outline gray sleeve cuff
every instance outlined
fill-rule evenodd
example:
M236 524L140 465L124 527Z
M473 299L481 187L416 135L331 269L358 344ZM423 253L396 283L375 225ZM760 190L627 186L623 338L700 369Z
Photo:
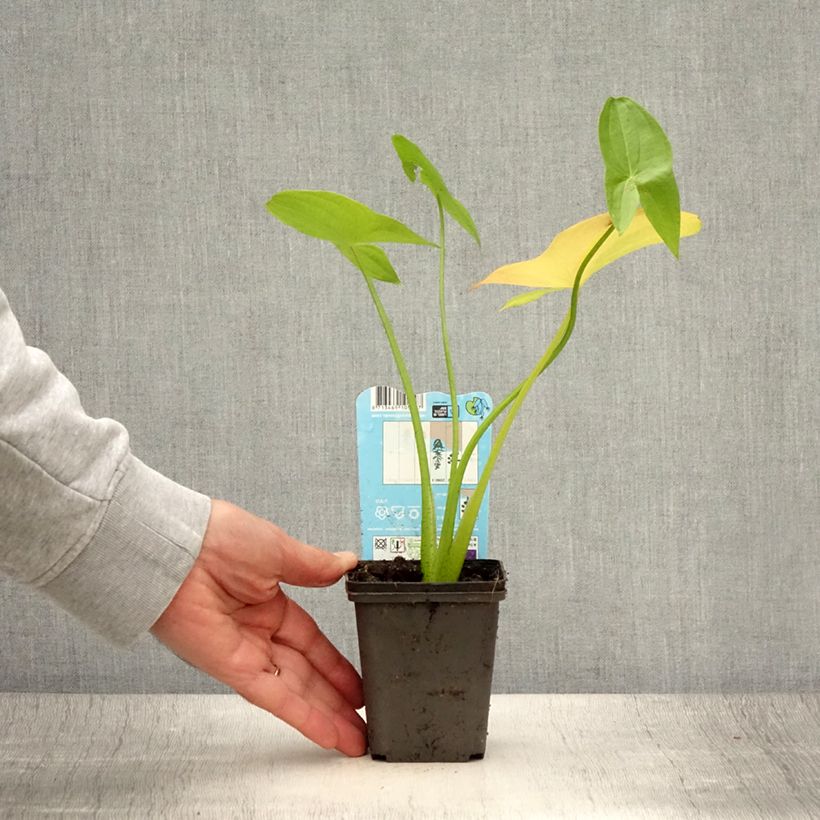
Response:
M86 547L61 573L41 588L63 607L115 644L126 645L148 630L166 608L191 568L199 552L210 514L211 503L208 497L173 482L129 454L124 465L124 473L114 492L95 534Z

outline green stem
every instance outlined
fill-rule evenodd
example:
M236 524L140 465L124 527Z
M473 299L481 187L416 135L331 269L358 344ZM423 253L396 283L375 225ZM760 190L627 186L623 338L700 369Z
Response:
M466 470L471 457L481 438L495 420L516 398L526 380L525 378L504 400L491 411L479 425L465 446L462 456L456 469L450 476L447 498L440 536L438 555L443 555L448 552L452 543L457 505Z
M441 200L437 198L440 225L439 284L439 306L441 326L442 341L446 366L448 384L452 407L452 458L451 471L456 465L458 460L459 446L458 404L455 378L452 360L446 319L444 282L445 278L445 222L444 211Z
M451 479L450 488L456 487L459 491L463 483L465 473L473 453L482 437L493 423L510 404L516 399L526 382L526 376L499 404L495 406L479 425L465 446L455 476ZM455 503L451 505L449 492L448 501L442 524L442 534L439 546L440 550L444 549L443 542L445 530L450 536L445 544L448 549L452 539L456 509ZM553 357L548 359L541 372L547 368L552 362L557 353ZM557 333L563 333L563 324Z
M526 376L499 404L495 406L479 425L465 446L456 470L451 476L448 491L447 502L443 519L439 544L439 554L447 553L452 542L457 504L467 467L474 451L483 436L493 423L517 397L527 381ZM557 351L552 357L547 360L541 372L547 369L557 355ZM559 329L558 334L563 333L563 325Z
M579 266L573 285L569 310L561 327L536 365L517 391L517 394L493 444L490 454L446 555L440 556L437 565L440 577L435 580L447 582L458 579L475 522L494 467L510 428L523 402L536 380L561 352L571 336L575 325L579 292L583 274L592 258L614 230L614 226L610 225L587 254Z
M388 340L407 400L412 423L420 470L422 518L421 523L421 560L423 572L429 571L436 549L436 532L435 511L426 445L416 398L409 373L398 345L392 324L371 278L364 273L365 280Z
M459 408L454 371L450 349L446 319L444 281L445 269L445 219L443 205L437 197L440 230L439 305L442 339L452 411L452 435L451 458L449 477L456 473L459 465L460 437ZM439 537L439 544L432 570L436 574L438 561L447 549L452 539L454 518L450 517L448 526L447 510L455 510L458 500L460 485L449 479L445 507L445 517Z

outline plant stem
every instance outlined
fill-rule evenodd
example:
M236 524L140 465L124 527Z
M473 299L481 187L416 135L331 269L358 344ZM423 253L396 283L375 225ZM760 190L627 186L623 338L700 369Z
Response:
M437 197L440 230L439 279L439 306L442 339L452 411L452 434L451 461L448 480L458 471L460 444L460 426L458 401L454 371L452 362L446 318L444 281L445 273L445 219L442 201ZM455 509L461 484L449 480L445 508L445 515L433 564L432 571L435 576L440 558L452 540L454 518L450 517L448 525L447 510Z
M387 337L407 400L412 423L420 470L422 518L421 523L421 554L422 572L429 571L436 551L436 531L435 512L426 446L415 394L409 373L397 342L393 327L375 286L370 277L364 274L364 278Z
M465 446L454 480L451 480L451 485L461 489L465 472L474 451L483 436L492 424L511 403L516 399L527 380L526 376L499 404L495 406L479 425ZM438 549L446 551L451 543L456 509L455 504L450 505L450 498L448 493L448 501L442 525L442 534ZM555 352L553 356L547 360L541 372L551 364L557 354ZM449 536L445 546L444 539L445 530ZM563 333L563 323L558 333Z
M493 444L490 454L446 555L440 556L437 562L437 569L440 576L437 580L446 582L458 579L478 512L493 469L510 428L523 402L536 380L557 357L568 341L574 329L577 312L577 304L582 277L591 259L614 230L614 225L610 225L586 255L579 267L574 281L569 310L561 326L545 352L518 390L517 394Z
M455 474L451 476L439 543L438 555L445 554L449 549L452 542L457 502L458 497L470 459L480 440L493 423L510 404L516 399L527 380L526 376L499 404L495 406L479 425L465 446ZM547 360L541 372L551 364L557 353ZM563 333L563 324L557 333Z
M484 434L494 421L516 398L526 380L525 378L508 396L487 415L466 444L457 468L450 476L447 499L442 525L437 555L441 556L447 553L452 542L457 505L466 470L473 452Z
M526 376L484 419L466 444L455 476L451 479L450 486L460 489L463 484L464 475L473 453L484 434L505 409L516 399L527 380ZM439 552L446 552L451 545L456 511L456 503L450 503L451 499L449 493L442 525L442 532L439 544ZM559 352L554 352L552 357L547 359L541 372L547 369ZM564 329L563 323L556 335L562 334ZM445 532L449 536L445 542Z
M456 385L449 340L446 317L444 280L445 276L445 220L444 211L441 200L437 198L440 228L439 281L439 306L441 326L442 341L452 408L452 457L451 470L455 467L458 461L460 431L458 421L458 409Z

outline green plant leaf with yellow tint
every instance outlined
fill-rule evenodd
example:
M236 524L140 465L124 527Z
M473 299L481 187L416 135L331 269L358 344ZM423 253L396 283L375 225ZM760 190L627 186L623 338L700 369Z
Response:
M554 292L559 289L553 288L540 288L542 289L529 290L522 293L518 294L507 301L499 310L504 310L515 307L519 307L537 300L550 293Z
M399 221L371 209L360 202L334 192L317 190L291 190L277 193L267 203L266 207L271 214L287 225L307 235L331 242L358 269L368 277L391 283L399 283L398 277L386 254L376 243L396 243L435 246Z
M428 241L397 220L374 211L360 202L334 192L318 190L291 190L277 193L265 205L271 214L286 224L305 234L337 244L352 245L378 243L398 243L436 246L433 242Z
M400 280L385 251L378 246L369 244L351 245L340 245L335 245L344 257L365 275L378 280L394 284L399 284Z
M514 285L539 289L539 293L531 292L514 297L503 307L515 307L535 300L552 291L571 288L579 266L591 247L611 223L609 214L604 213L580 222L561 232L554 238L545 252L535 258L502 266L475 285L496 284ZM624 234L612 233L588 264L582 279L582 285L596 271L624 256L645 247L664 242L643 210L639 209ZM697 234L701 227L701 221L694 213L680 212L681 237Z

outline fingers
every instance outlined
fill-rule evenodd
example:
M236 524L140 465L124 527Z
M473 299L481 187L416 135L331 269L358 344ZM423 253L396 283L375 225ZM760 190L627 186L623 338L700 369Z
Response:
M300 586L311 587L327 586L335 583L348 571L355 567L358 559L354 553L350 552L331 553L303 543L279 530L279 565L277 574L280 580L286 583Z
M198 560L225 589L229 594L245 603L257 603L273 596L280 581L296 585L314 587L327 586L337 582L342 575L356 565L357 558L352 552L332 553L302 543L268 520L256 516L230 503L214 500L212 504L212 513Z
M297 650L337 689L354 708L360 708L363 704L363 693L361 679L355 668L336 648L321 631L311 616L297 604L283 595L287 603L282 620L276 634L276 640Z
M237 691L250 702L278 717L299 731L309 739L326 749L335 748L339 740L339 734L333 721L320 711L314 708L302 698L290 690L284 682L270 673L264 672L259 674Z
M269 672L262 672L237 690L245 699L281 719L323 748L336 749L349 756L361 756L366 750L366 736L364 730L355 726L318 699L308 700L292 688L294 684L294 673L286 670L277 676ZM294 688L303 688L298 682Z
M293 675L293 681L299 683L290 687L311 702L316 699L333 712L338 714L362 732L367 728L364 721L350 704L335 687L330 684L299 652L274 641L272 645L271 654L272 662L281 670L286 670ZM285 681L291 683L290 674Z
M336 648L321 631L315 621L297 604L280 591L276 598L263 604L247 608L234 616L250 626L267 628L276 642L292 648L304 656L310 663L344 698L355 710L363 705L363 693L361 679L355 668Z
M295 693L335 723L338 734L338 740L336 747L339 751L352 756L363 754L366 746L366 723L332 685L300 654L291 648L274 643L271 648L272 661L279 670L276 679L282 681Z

